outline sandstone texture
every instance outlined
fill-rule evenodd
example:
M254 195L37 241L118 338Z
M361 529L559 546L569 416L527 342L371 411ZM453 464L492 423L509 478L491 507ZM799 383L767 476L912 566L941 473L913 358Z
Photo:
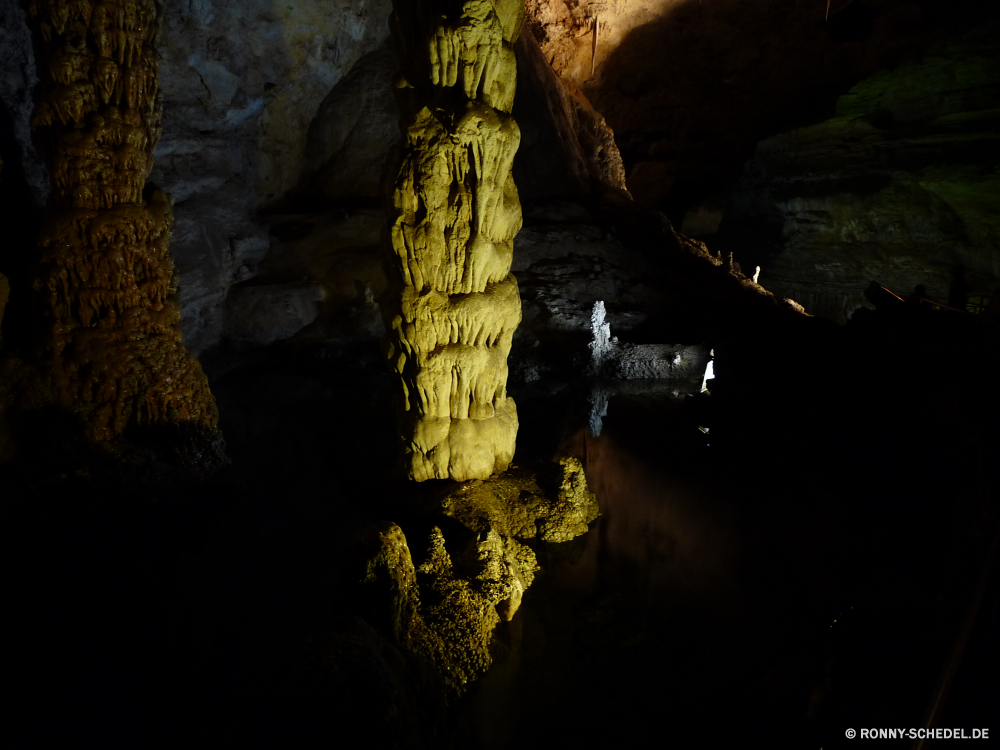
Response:
M322 102L309 128L306 146L302 187L311 195L321 196L332 201L362 198L381 199L386 159L399 139L399 109L393 93L393 79L399 65L397 55L390 38L386 38L378 48L362 57L342 80L338 82Z

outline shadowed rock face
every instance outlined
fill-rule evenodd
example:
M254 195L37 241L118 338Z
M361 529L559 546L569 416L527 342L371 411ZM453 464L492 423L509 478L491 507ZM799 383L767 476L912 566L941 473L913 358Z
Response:
M153 179L177 200L172 249L182 293L182 324L187 345L200 353L229 337L245 340L245 330L227 314L226 298L230 288L253 277L270 248L267 222L257 212L281 200L320 165L309 145L310 128L325 117L321 104L356 65L388 38L389 0L312 0L278 4L267 0L196 0L190 3L164 5L159 47L162 56L161 83L165 107L163 135L157 148ZM384 143L395 141L396 117L378 125L393 131ZM344 107L338 122L347 123L351 109ZM364 160L353 142L354 162ZM378 179L377 171L366 183L373 188ZM384 151L368 161L384 159Z
M182 345L172 261L167 251L172 214L167 197L158 191L147 197L144 191L160 129L161 106L158 85L158 57L153 45L157 28L154 2L137 3L40 0L27 9L41 36L42 92L31 125L52 178L49 213L38 239L38 263L33 284L41 314L41 378L49 384L54 402L79 416L90 439L101 443L121 436L128 427L185 424L215 430L218 412L199 364Z
M502 475L460 484L426 485L414 504L425 516L424 525L433 524L423 544L413 541L415 557L400 526L386 522L363 530L355 537L356 563L361 563L359 574L351 582L362 614L397 645L433 666L451 700L465 693L489 668L493 660L494 631L501 620L511 622L539 568L534 548L543 543L563 543L586 533L599 514L596 496L588 490L582 464L575 458L563 458L558 465L548 464L528 468L513 467Z
M306 148L303 181L307 192L333 200L367 198L375 200L381 196L385 164L390 151L399 139L399 110L393 94L393 77L398 67L398 58L391 39L387 38L377 49L364 56L324 99L310 126Z
M2 325L4 312L8 302L10 290L10 285L8 279L0 273L0 325ZM2 351L3 345L3 337L1 332L0 334L0 351Z
M827 21L824 2L743 2L739 0L622 0L614 3L528 0L528 25L556 73L580 87L613 129L625 163L629 190L641 203L682 211L724 183L738 179L741 165L757 141L773 132L829 117L836 97L859 79L948 29L950 23L989 8L979 0L944 2L905 0L832 0Z
M517 81L513 44L520 31L524 9L518 0L470 1L459 7L414 8L397 3L392 21L402 66L397 88L406 133L388 198L392 253L387 256L391 288L382 305L387 329L386 356L400 383L400 431L405 447L405 470L416 482L432 478L483 479L506 469L513 457L517 428L516 408L506 393L507 357L521 313L516 281L510 273L514 238L521 226L521 209L511 169L521 134L510 113Z
M837 97L869 72L894 66L906 52L941 34L953 36L963 12L988 0L833 0L826 24L823 4L778 0L749 4L732 0L621 0L613 4L530 0L527 27L513 47L518 60L518 96L512 111L522 135L513 169L522 203L555 198L586 202L594 187L620 186L627 172L629 189L640 203L665 207L685 233L706 237L719 235L722 205L701 205L704 198L737 180L757 141L782 130L828 119ZM271 332L243 322L243 311L255 316L287 297L286 284L302 282L302 274L264 277L280 248L268 231L276 215L314 214L335 218L330 205L373 208L378 199L385 157L398 138L399 109L389 88L399 60L388 39L389 0L339 0L275 4L268 1L199 0L164 7L158 48L165 113L152 179L176 200L171 245L181 297L181 323L187 347L199 354L225 342L252 347L298 334L316 312L316 300L306 299ZM13 122L16 141L4 154L37 202L43 202L49 179L31 144L27 125L37 78L25 15L16 0L0 0L0 97ZM364 274L340 274L334 283L347 288L372 286L378 251L361 236L344 244L371 252ZM326 285L318 320L335 305L347 309L364 300L360 292L345 300ZM268 298L268 306L247 305L241 283L277 287L248 293ZM746 248L735 247L736 260L752 275ZM4 270L15 286L13 308L18 308L16 274ZM811 306L810 291L790 292ZM335 328L351 327L345 317Z
M959 40L936 46L922 57L865 79L839 99L835 118L761 141L741 183L719 201L725 210L719 234L705 239L714 246L725 243L745 259L762 266L764 284L779 293L793 297L813 312L843 323L864 301L863 292L873 278L905 297L921 284L929 297L964 310L970 298L988 296L1000 286L1000 223L995 206L1000 205L1000 150L996 138L1000 89L1000 23L993 22Z

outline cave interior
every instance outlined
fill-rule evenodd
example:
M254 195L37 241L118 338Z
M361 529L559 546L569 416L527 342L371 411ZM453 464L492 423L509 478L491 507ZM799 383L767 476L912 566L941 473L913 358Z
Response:
M497 93L455 92L414 82L417 4L387 0L194 0L179 4L111 0L0 0L0 448L13 698L6 747L356 747L361 748L720 747L757 739L770 747L850 747L850 729L947 727L999 733L1000 571L1000 5L988 0L528 0L512 26L503 0L439 1L451 13L496 9ZM506 392L516 404L516 452L505 476L537 470L542 491L554 461L577 459L601 512L573 539L540 533L521 545L538 570L488 630L482 674L457 682L400 631L404 584L359 594L357 572L373 528L398 528L427 613L448 597L426 582L442 554L459 577L495 532L428 508L453 488L475 493L483 480L414 476L400 452L400 374L386 364L400 292L392 252L394 170L417 148L410 124L426 104L456 121L475 108L479 130L520 136L499 205L521 216L508 265L521 322L504 321ZM75 89L82 59L113 66L120 82ZM63 291L89 274L118 284L115 300ZM123 245L101 261L82 239L103 233ZM86 8L87 27L77 36L66 20ZM137 12L147 26L113 20Z

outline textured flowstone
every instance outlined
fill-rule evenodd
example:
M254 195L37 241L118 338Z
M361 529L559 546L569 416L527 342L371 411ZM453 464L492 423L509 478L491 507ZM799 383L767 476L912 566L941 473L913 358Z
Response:
M89 439L107 443L133 425L187 424L215 431L218 412L199 363L182 345L173 269L168 250L172 212L167 196L157 190L147 196L145 183L160 130L161 108L157 83L158 57L153 45L157 28L156 5L150 0L127 2L120 0L34 0L27 9L42 39L40 65L43 88L32 122L33 133L52 178L49 214L38 239L38 263L33 283L42 319L40 356L46 372L51 371L53 399L79 416Z
M396 2L392 24L403 67L396 83L406 132L389 198L392 252L388 257L392 289L383 304L387 332L386 355L402 386L400 431L406 447L406 470L412 479L450 478L461 481L502 472L513 458L518 421L514 402L506 395L507 363L513 332L521 317L516 281L510 273L514 237L521 226L520 206L510 169L519 141L519 131L510 114L516 81L516 65L512 45L520 31L524 10L519 0L471 0L456 8L443 3L426 7Z
M397 524L386 524L366 530L358 541L364 562L359 580L363 613L400 646L432 663L452 697L461 694L492 665L490 647L495 626L514 617L539 568L532 542L565 542L586 532L599 513L595 495L588 491L582 466L575 458L568 458L538 471L514 468L500 476L432 490L423 498L428 511L460 523L471 542L452 555L447 549L443 521L429 532L420 563L415 566L406 537ZM461 546L461 534L454 541Z

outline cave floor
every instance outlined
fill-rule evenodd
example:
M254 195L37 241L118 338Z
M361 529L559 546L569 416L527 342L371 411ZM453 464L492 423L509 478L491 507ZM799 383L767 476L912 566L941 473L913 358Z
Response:
M996 526L995 467L987 444L957 440L954 426L980 424L993 407L967 414L969 396L949 371L903 370L883 392L858 382L831 395L843 372L812 378L808 371L759 395L750 409L737 395L613 398L599 439L586 433L586 392L567 384L512 385L521 420L518 460L574 454L584 462L603 514L590 534L573 542L538 549L543 570L514 619L498 629L493 669L451 710L447 746L457 748L628 746L651 740L690 749L763 737L771 747L837 747L847 727L918 727L954 643ZM213 382L233 463L223 481L183 499L152 497L129 508L58 504L18 517L20 526L8 545L14 569L31 571L12 588L27 666L19 728L35 743L54 746L148 747L229 743L249 701L265 692L277 658L302 639L329 628L342 613L338 572L344 548L356 528L396 512L389 381L372 352L339 360L299 353L237 369ZM946 726L988 726L995 694L986 659L996 660L998 585L993 580L944 713ZM878 429L866 418L879 408Z
M842 461L831 445L844 436L835 424L820 441L809 424L789 424L783 432L811 445L805 450L736 446L714 438L711 398L612 400L602 436L595 440L581 428L560 446L586 460L588 479L603 508L597 527L572 550L552 550L544 574L503 636L498 663L471 699L455 747L631 746L653 738L681 747L713 747L760 738L773 747L838 747L848 727L919 727L962 623L996 523L995 507L987 504L988 489L963 458L940 453L942 446L925 437L884 446L878 461ZM996 693L985 660L995 659L997 584L994 580L945 716L942 726L988 726ZM853 449L866 452L866 439L858 438Z

